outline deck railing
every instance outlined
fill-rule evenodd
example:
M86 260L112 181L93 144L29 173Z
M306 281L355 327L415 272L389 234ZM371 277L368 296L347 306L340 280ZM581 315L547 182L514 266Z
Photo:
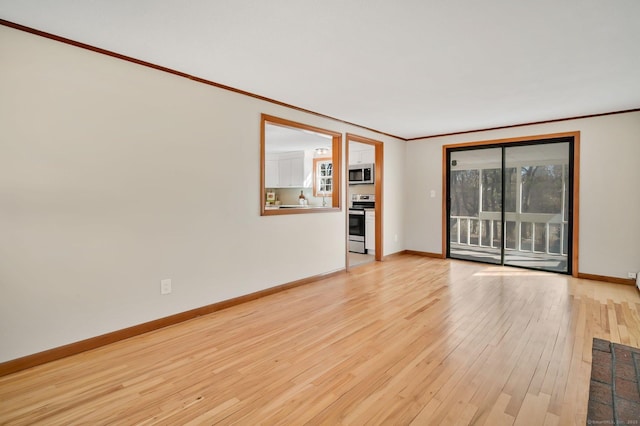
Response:
M518 213L505 213L505 227L502 226L499 212L483 212L478 216L450 216L450 241L455 244L479 247L500 248L503 234L506 234L505 249L515 251L539 253L566 256L568 244L568 222L564 220L560 214Z

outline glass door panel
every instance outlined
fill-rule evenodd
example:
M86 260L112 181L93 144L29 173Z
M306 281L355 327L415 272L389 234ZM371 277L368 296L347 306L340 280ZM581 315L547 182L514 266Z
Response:
M501 215L502 209L502 148L490 148L455 151L450 153L448 198L449 204L449 257L458 259L482 261L488 263L502 264L502 243Z
M505 197L506 240L505 245L504 264L508 265L568 273L567 247L568 209L570 196L569 169L570 143L554 143L505 147L505 170L507 175Z

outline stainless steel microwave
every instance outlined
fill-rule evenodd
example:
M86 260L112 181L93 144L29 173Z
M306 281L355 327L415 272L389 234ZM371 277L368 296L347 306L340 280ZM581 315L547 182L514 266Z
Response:
M348 183L352 185L353 184L374 184L374 164L358 164L356 165L350 165L348 172Z

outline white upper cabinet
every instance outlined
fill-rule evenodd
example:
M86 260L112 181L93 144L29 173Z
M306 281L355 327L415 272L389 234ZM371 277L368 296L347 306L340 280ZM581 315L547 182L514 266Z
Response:
M366 164L371 164L375 163L375 148L371 145L362 144L358 143L356 146L353 142L354 147L350 145L349 158L349 165Z
M311 175L312 173L311 166L312 159L303 151L296 151L296 152L277 154L272 154L265 156L265 187L270 188L288 188L290 187L303 188L311 187L312 181Z
M266 156L265 161L265 188L274 188L279 187L279 162L277 158L272 158L275 156Z

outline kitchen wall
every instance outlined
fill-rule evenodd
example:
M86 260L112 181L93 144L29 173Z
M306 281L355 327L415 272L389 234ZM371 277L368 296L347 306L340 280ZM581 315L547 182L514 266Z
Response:
M628 272L640 271L640 189L640 112L627 113L481 132L411 141L406 144L407 151L405 199L406 249L441 254L442 236L442 145L574 131L581 131L580 162L579 272L627 279ZM431 190L435 190L437 195L434 199L429 196Z
M384 255L403 250L403 195L406 143L353 126L287 108L2 26L0 26L0 129L0 310L0 362L5 361L308 277L345 268L347 193L345 183L342 211L282 216L260 216L260 113L265 113L344 133L349 132L383 141L385 161ZM160 296L160 279L172 278L173 293Z

